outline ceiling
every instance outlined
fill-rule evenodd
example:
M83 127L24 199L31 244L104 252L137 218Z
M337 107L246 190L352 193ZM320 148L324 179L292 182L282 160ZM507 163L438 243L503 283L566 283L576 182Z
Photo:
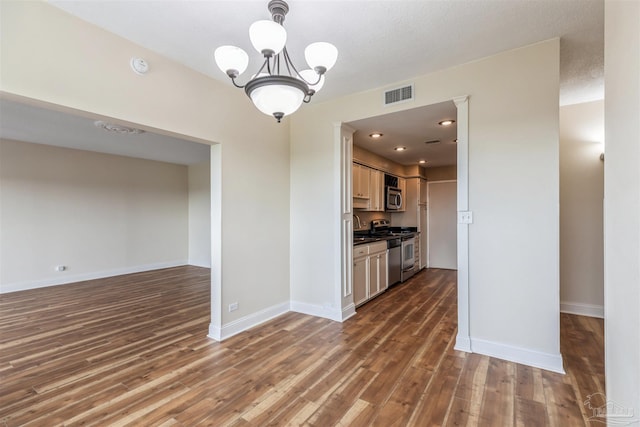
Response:
M303 47L314 41L328 41L338 46L339 56L336 66L328 72L325 85L312 102L320 102L368 89L387 87L401 81L515 48L560 36L560 105L603 99L604 51L604 0L378 0L289 0L290 11L284 24L289 36L287 46L294 63L304 69ZM260 56L250 45L247 28L256 20L270 18L266 0L234 0L224 1L48 0L52 5L227 84L232 84L213 62L213 50L223 44L237 45L248 51L250 59L249 72L258 69ZM426 140L442 138L438 135L428 133L425 116L433 116L426 110L391 115L352 123L362 133L375 128L402 145L421 144ZM430 147L431 165L444 164L446 158L451 158L451 143L445 142ZM418 152L412 149L397 157L401 163L418 161L408 155ZM109 150L119 143L110 141L104 143ZM422 113L421 119L411 120L414 113ZM356 134L356 143L368 144ZM402 130L393 127L398 123L404 123ZM4 118L2 128L12 123ZM188 145L176 145L189 151ZM63 131L72 136L74 131Z
M125 134L107 131L95 125L96 119L38 107L0 98L0 138L5 139L57 146L153 160L186 165L207 161L211 153L208 145L150 132L135 134Z
M356 130L354 137L354 144L374 153L403 165L414 165L420 160L426 160L424 167L436 167L456 164L457 156L456 144L457 132L456 122L448 126L439 125L439 122L448 119L456 119L457 109L452 101L440 103L351 122L347 124ZM375 132L379 132L383 134L381 138L373 138L369 135ZM404 151L396 151L395 147L406 147Z

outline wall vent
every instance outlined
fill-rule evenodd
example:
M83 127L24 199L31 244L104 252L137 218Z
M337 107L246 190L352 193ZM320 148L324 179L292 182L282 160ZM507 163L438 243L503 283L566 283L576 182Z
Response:
M406 86L385 91L384 94L383 103L385 106L402 102L412 101L414 98L414 88L413 84Z

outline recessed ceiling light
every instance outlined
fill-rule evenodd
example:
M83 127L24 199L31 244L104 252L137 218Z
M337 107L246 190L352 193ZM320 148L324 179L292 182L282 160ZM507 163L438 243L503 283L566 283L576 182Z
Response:
M421 164L425 164L428 162L425 160L419 160L419 162L417 163Z
M449 120L445 120L438 122L439 125L444 126L448 126L453 124L454 122L455 124L455 120L447 119Z
M383 134L378 132L375 132L369 135L370 137L375 139L380 138L384 135Z
M395 147L394 150L397 151L402 151L406 150L406 147L402 146L397 146L399 147Z

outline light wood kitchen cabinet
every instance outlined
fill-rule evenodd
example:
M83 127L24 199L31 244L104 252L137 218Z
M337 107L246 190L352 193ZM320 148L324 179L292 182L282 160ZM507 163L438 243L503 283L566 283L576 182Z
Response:
M370 195L369 202L368 211L385 211L384 200L384 173L378 170L370 169Z
M402 191L403 202L401 207L402 208L396 211L399 212L403 212L406 210L407 202L406 204L407 196L406 198L407 192L406 179L398 177L398 186Z
M354 247L353 287L354 299L354 304L358 306L376 296L388 288L388 253L386 241L381 241L367 245L358 245Z
M367 278L369 273L369 258L366 256L358 259L354 259L353 274L353 286L354 304L357 306L363 303L367 300L367 286L368 282Z
M384 252L380 252L370 255L369 260L369 299L373 298L384 291L388 288L388 251L385 244Z
M427 203L428 191L428 187L427 180L423 178L420 178L419 183L419 192L418 205L425 205L425 207Z
M360 199L370 199L370 173L371 169L365 166L355 163L353 165L353 197Z

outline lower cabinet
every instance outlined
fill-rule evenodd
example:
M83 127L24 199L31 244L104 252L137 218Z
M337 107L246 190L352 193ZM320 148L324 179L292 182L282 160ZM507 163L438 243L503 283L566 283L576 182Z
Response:
M388 288L388 252L386 242L378 242L368 245L358 245L354 250L353 286L354 292L354 302L356 306L360 305L381 293Z
M369 268L369 257L363 257L358 259L354 259L353 278L353 284L354 304L357 306L368 300L367 295Z

